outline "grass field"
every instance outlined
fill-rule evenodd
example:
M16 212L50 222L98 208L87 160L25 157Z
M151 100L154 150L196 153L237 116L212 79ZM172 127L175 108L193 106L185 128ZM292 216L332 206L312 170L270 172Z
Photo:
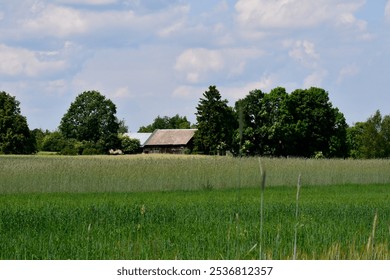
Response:
M259 162L257 158L242 158L191 156L138 155L136 156L32 156L0 156L0 193L63 192L126 192L178 190L219 189L246 187L258 187L260 183ZM352 184L390 184L390 160L331 160L263 158L262 163L267 173L267 186L296 186L298 176L302 173L302 185L307 186L322 186Z
M264 197L264 217L262 230L260 227L260 175L258 159L254 158L149 156L114 157L0 156L0 259L280 259L292 259L296 229L297 259L389 259L390 219L390 160L359 161L341 160L268 159L261 159L267 173ZM302 173L302 187L299 198L299 213L296 218L296 193L297 177Z

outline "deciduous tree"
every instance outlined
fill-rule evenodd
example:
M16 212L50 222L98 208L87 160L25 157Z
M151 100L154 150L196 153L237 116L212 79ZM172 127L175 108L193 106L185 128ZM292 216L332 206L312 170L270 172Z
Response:
M177 114L175 116L171 117L166 116L162 117L158 116L154 119L153 123L147 126L143 126L139 128L138 132L148 133L152 132L157 129L189 129L191 126L190 122L188 121L186 117L182 117Z
M366 122L357 123L352 127L348 131L348 136L349 142L351 146L351 156L358 158L385 158L390 157L390 116L385 116L383 117L378 109L375 114L368 118Z
M14 97L5 92L0 92L0 153L9 154L31 154L36 152L36 143L35 139L33 135L30 131L27 122L26 117L22 116L19 106L21 104Z
M328 93L324 89L311 87L313 88L303 90L298 89L291 93L287 101L287 109L289 113L289 127L290 133L288 155L310 157L317 152L321 152L326 156L342 156L343 152L346 157L346 122L342 113L336 107L335 109L329 99Z
M102 152L106 152L110 149L120 147L120 142L118 136L119 122L115 115L116 115L116 106L112 101L96 91L86 91L79 95L71 105L67 112L63 117L60 124L59 129L63 136L67 139L75 139L78 141L88 141L94 143L95 147L102 150Z
M284 88L279 87L274 89L269 93L264 93L260 90L253 90L244 98L236 102L236 111L242 110L243 118L243 140L245 152L249 154L264 155L270 155L279 156L285 154L285 147L289 137L288 133L286 120L287 116L286 103L288 96Z
M243 114L243 147L248 154L252 155L291 156L312 157L317 153L321 153L327 157L345 157L348 153L346 142L346 131L347 125L343 114L338 109L333 107L329 99L328 93L324 90L319 88L302 89L298 89L289 95L284 88L279 87L274 89L269 93L265 93L259 90L253 90L244 98L236 102L236 111L242 110Z

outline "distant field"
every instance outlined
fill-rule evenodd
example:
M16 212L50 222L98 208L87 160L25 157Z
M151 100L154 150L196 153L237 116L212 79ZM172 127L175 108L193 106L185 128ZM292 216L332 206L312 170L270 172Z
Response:
M257 158L243 158L188 156L137 155L137 156L33 156L0 156L0 193L59 192L127 192L150 191L214 189L249 187L258 187L260 181L259 162ZM300 172L302 176L302 184L306 186L316 186L354 184L390 184L390 160L331 160L262 158L262 164L267 173L267 186L295 186Z
M110 157L106 156L75 157L45 156L0 156L0 259L292 259L296 229L297 259L390 259L390 160L357 161L347 160L263 159L262 164L267 173L264 197L264 216L262 234L260 234L260 168L258 158L245 158L142 155ZM296 188L298 175L302 173L302 187L299 198L299 215L296 219Z

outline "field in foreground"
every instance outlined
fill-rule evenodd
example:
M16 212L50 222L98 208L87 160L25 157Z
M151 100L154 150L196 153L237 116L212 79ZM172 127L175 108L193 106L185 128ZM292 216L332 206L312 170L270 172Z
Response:
M390 215L390 185L379 185L363 186L351 185L326 187L302 187L300 196L298 221L295 217L295 188L277 187L267 189L264 196L264 221L262 239L260 232L260 193L259 189L179 191L139 193L96 193L78 194L74 193L36 194L10 194L0 195L0 259L260 259L293 259L294 228L297 224L297 259L389 259Z
M112 157L0 156L0 259L293 259L295 235L297 239L297 259L389 259L390 219L390 160L361 161L339 160L260 159L267 173L264 197L264 217L262 231L260 225L260 181L259 160L255 158L199 157L164 157L158 156ZM302 174L302 188L300 193L298 218L296 218L296 187L298 174Z

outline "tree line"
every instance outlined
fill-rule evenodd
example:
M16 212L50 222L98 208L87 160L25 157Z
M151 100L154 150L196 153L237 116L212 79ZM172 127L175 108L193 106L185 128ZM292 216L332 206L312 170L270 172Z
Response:
M237 156L284 156L328 158L390 158L390 116L384 116L378 111L364 122L359 122L351 126L347 124L344 115L330 102L328 92L321 88L298 89L290 93L280 86L267 93L257 89L249 92L245 97L237 101L233 107L229 106L227 99L223 99L216 86L210 86L202 95L196 108L196 124L192 124L184 117L178 115L172 116L156 117L152 124L140 127L138 132L152 132L156 129L178 129L197 128L191 153L212 155L230 153ZM0 92L0 154L32 154L38 151L50 151L68 155L85 154L105 154L112 149L119 149L128 154L141 152L139 140L130 138L124 134L129 131L124 120L119 120L116 116L116 105L98 91L85 91L76 97L62 118L56 131L37 129L29 130L26 117L22 116L19 107L20 103L12 96L5 92Z

